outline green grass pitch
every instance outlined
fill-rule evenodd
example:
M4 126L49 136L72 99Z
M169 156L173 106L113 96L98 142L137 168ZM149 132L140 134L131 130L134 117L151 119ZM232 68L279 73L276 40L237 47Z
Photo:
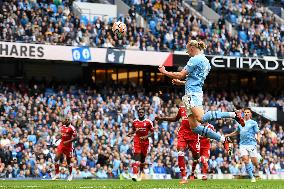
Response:
M284 180L260 180L255 183L251 183L250 180L212 180L204 181L200 180L190 181L189 184L184 185L180 185L178 180L144 180L140 182L134 182L130 180L74 180L70 182L63 180L52 181L50 180L0 180L0 189L6 189L10 188L15 189L22 189L26 188L33 189L37 188L42 189L124 189L128 188L139 189L199 189L284 189Z

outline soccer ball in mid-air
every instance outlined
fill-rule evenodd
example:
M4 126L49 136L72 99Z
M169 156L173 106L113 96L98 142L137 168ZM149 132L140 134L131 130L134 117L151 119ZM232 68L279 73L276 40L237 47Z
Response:
M114 34L120 38L126 35L126 30L127 30L126 26L123 22L117 21L119 22L115 22L113 25L112 30Z

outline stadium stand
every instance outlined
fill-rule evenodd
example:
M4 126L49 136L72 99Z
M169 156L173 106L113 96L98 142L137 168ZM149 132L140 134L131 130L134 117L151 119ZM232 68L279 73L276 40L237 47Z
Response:
M1 111L0 130L0 177L5 178L25 178L30 177L47 179L51 177L51 172L54 168L52 160L55 154L54 146L59 128L57 123L63 116L70 116L79 134L79 139L75 145L74 174L76 178L128 178L132 152L132 146L125 134L131 129L131 123L136 116L136 108L143 103L147 110L147 117L154 121L155 115L161 111L169 115L175 114L178 110L177 106L180 101L180 94L171 91L160 96L156 93L145 93L143 89L133 91L131 87L124 86L108 87L96 89L72 85L33 83L29 84L10 82L0 82L0 107ZM174 178L178 178L180 172L177 165L176 133L179 123L172 123L164 122L160 123L154 122L155 130L150 153L146 160L149 165L145 167L145 173L150 175L156 173L169 173ZM274 174L283 173L284 169L283 126L263 120L259 115L257 119L261 130L262 139L259 149L264 160L260 170L267 174ZM213 92L205 94L205 110L217 109L223 111L231 111L235 108L234 103L245 105L258 105L275 106L284 107L283 100L283 95L278 98L259 94L259 100L253 101L247 96L236 93ZM224 149L221 143L212 142L211 158L209 162L210 168L210 173L241 175L245 174L244 164L240 161L239 150L235 151L234 156L229 157L223 153ZM235 124L229 120L212 122L219 132L227 133L235 129ZM62 167L60 177L64 178L68 175L66 167ZM189 151L187 162L192 162L192 155ZM78 125L78 119L83 121Z
M190 39L203 39L209 45L205 52L208 54L213 54L237 56L273 56L284 57L284 51L283 43L284 39L284 24L278 24L274 22L273 17L269 16L258 7L258 4L231 4L227 7L217 1L211 5L214 10L223 16L215 23L208 25L204 24L200 19L192 15L188 8L184 6L181 1L173 0L168 2L159 0L155 1L124 1L131 7L128 15L121 16L118 18L105 18L95 17L91 20L84 16L76 16L72 10L72 1L62 1L62 3L53 4L46 1L19 1L1 2L0 19L0 24L1 40L23 42L47 44L102 47L116 47L147 51L180 51L185 50L186 42ZM110 29L112 25L116 20L120 20L126 23L128 30L127 36L120 40L113 36ZM136 13L144 17L148 24L148 28L137 27L136 18ZM235 27L237 34L230 33L225 26L225 19L230 21Z
M227 1L225 4L225 1L220 1L216 0L218 1L213 1L209 4L211 8L215 10L219 15L225 15L225 19L231 22L237 31L240 41L245 44L249 44L243 49L246 51L253 52L255 49L258 56L264 55L267 56L276 56L283 57L283 51L284 23L277 22L274 15L269 15L266 10L265 6L257 1Z

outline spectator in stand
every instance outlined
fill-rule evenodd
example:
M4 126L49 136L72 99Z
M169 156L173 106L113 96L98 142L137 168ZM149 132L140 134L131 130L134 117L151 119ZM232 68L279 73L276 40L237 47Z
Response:
M154 173L159 174L165 174L166 172L165 168L162 163L160 159L159 159L156 166L154 168Z
M122 174L120 174L120 180L126 180L124 179L129 180L131 179L131 175L130 175L128 167L125 167L122 172Z

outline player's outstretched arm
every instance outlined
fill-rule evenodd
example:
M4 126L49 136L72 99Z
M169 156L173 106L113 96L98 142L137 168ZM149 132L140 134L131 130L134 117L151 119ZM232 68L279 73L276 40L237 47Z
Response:
M157 121L165 121L174 122L178 121L179 117L178 119L178 116L168 117L164 117L156 116L155 119Z
M132 130L125 136L130 137L136 133L134 132L136 131Z
M226 137L231 137L239 135L239 131L235 131L229 134L223 135Z
M178 72L168 72L163 65L160 65L159 68L158 68L161 73L173 79L177 79L181 80L185 78L188 73L184 68L182 71Z
M172 84L175 85L185 85L186 81L184 81L177 79L172 79Z
M76 136L69 140L63 142L64 146L66 144L71 143L77 140L78 138L77 134Z
M149 131L148 135L144 136L141 136L140 139L143 140L147 139L148 138L153 136L154 134L154 132Z

